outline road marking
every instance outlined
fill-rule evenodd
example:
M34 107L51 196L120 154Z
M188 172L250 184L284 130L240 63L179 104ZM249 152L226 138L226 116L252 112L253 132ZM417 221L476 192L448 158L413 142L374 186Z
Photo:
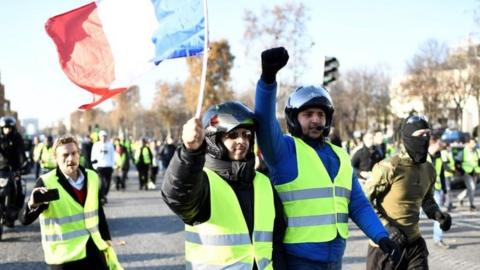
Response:
M460 225L467 227L478 229L480 229L480 225L476 225L468 223L467 223L460 221L454 221L453 224Z

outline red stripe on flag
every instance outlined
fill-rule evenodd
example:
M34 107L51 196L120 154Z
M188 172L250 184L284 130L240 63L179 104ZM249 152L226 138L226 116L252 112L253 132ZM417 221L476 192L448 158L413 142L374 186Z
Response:
M90 108L119 93L126 89L109 89L115 78L114 67L114 61L112 53L106 37L103 31L101 22L98 16L96 3L91 3L74 10L56 16L49 19L45 26L47 33L53 40L57 48L60 63L63 70L69 79L74 83L84 89L94 94L102 96L101 99L89 104L80 106L86 108Z

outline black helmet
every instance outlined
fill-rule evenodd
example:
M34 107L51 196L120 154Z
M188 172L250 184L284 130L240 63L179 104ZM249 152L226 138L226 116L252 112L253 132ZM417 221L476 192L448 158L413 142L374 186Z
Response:
M296 89L288 98L285 108L286 119L288 130L293 136L302 137L303 133L297 117L300 111L313 107L322 109L326 115L326 124L323 130L323 138L328 136L332 122L332 118L334 111L334 107L329 93L323 87L307 86L301 86Z
M256 122L254 114L249 108L240 102L233 101L231 102L227 102L212 106L204 114L202 121L203 127L205 131L205 138L207 145L207 153L215 159L219 159L228 160L228 152L227 150L221 141L221 136L239 127L250 129L254 134ZM254 136L251 138L249 152L253 153L254 141Z
M0 118L0 128L7 127L9 127L15 130L16 126L16 122L15 118L14 118L10 116L5 116Z

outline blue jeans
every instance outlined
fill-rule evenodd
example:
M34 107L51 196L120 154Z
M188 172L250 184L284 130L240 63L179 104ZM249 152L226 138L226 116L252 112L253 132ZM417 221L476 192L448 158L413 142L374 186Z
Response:
M435 221L434 220L433 229L433 240L436 242L443 240L443 231L441 230L439 222ZM439 206L439 207L443 206L442 198L443 192L442 190L434 190L434 196L433 196L435 201Z
M286 254L286 258L288 267L289 270L341 270L342 268L342 263L341 261L337 262L322 262L314 261L298 257L288 254Z

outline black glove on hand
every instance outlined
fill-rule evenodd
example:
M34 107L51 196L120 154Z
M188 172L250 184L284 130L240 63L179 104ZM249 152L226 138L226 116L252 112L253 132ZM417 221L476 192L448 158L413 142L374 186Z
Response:
M448 213L439 211L435 213L435 220L439 222L440 226L440 227L443 231L447 231L450 229L452 222L451 216Z
M283 47L278 47L263 51L261 55L262 63L262 71L261 78L265 83L270 84L275 82L277 72L287 64L289 58L288 51Z
M401 260L401 251L397 244L391 240L387 237L383 237L385 238L380 239L379 243L378 243L380 248L384 253L388 254L388 257L389 261L394 268L398 266L400 264Z

